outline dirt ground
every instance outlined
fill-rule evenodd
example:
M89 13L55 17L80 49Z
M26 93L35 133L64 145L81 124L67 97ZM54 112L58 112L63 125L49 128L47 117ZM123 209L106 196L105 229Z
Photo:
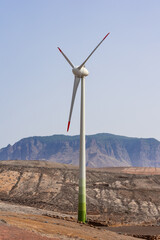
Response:
M69 240L67 239L74 240L96 240L94 239L101 240L134 240L134 238L127 236L120 235L111 231L98 227L93 226L93 225L77 223L75 217L66 219L62 219L61 213L55 217L45 216L39 213L37 208L38 214L32 214L31 212L32 208L30 208L23 206L18 206L7 204L9 211L6 210L6 208L3 209L1 204L0 215L0 240L33 240L31 239L38 240ZM33 209L33 213L36 211L36 209ZM3 202L3 207L5 204Z
M40 236L40 235L33 232L32 232L22 229L12 226L8 226L0 225L0 240L19 240L17 239L22 240L48 240L48 237L46 237ZM50 238L50 240L60 240L60 238Z
M119 233L120 234L124 234L130 236L132 236L149 240L159 240L160 238L160 226L124 226L120 227L110 227L106 229L108 230Z

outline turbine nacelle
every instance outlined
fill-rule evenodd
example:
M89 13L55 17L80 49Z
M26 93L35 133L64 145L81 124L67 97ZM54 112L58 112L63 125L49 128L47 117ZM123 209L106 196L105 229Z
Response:
M85 67L81 67L81 69L80 69L77 67L76 67L72 69L73 74L77 77L80 78L88 76L89 72L88 71Z

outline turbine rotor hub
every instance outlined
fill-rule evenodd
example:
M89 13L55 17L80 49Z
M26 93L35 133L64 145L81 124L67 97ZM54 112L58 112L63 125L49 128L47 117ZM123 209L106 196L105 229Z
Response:
M79 67L76 67L72 69L73 74L77 77L81 78L87 76L88 76L89 72L88 71L85 67L83 67L80 69L77 68Z

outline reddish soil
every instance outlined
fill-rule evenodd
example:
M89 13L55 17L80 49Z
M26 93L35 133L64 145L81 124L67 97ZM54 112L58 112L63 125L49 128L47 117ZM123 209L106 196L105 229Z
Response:
M50 238L43 236L40 235L33 232L32 232L22 229L21 229L13 226L1 225L0 226L0 240L60 240L60 238Z
M0 211L0 217L1 221L0 228L0 240L96 240L94 239L101 240L132 240L136 239L129 236L117 235L119 234L115 233L107 230L103 228L96 228L87 224L83 224L75 222L74 220L70 221L64 220L57 218L52 218L47 216L19 213L12 212Z

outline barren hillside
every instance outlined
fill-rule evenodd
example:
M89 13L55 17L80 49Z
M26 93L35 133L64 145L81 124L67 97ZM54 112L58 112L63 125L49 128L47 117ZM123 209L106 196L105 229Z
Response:
M159 223L160 207L160 170L152 168L117 168L91 169L87 168L87 211L89 216L106 225L153 223ZM63 213L75 214L77 213L78 191L78 168L73 166L53 163L42 161L0 161L0 200L21 204Z

